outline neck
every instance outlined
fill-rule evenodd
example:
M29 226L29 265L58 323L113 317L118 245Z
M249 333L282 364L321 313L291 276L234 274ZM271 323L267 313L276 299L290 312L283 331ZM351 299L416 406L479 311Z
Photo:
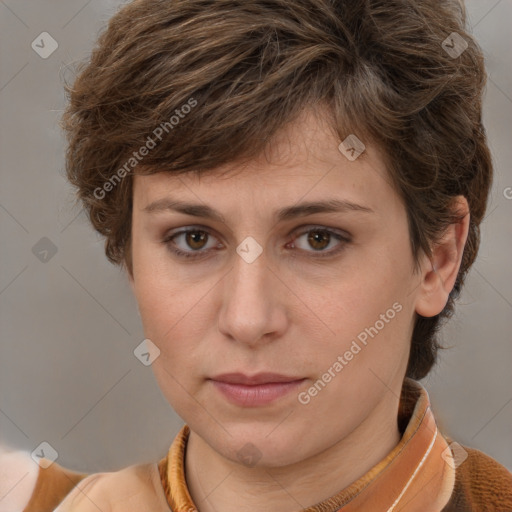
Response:
M225 458L214 450L201 438L191 430L187 445L185 465L186 479L190 494L199 512L250 512L260 510L278 510L284 512L295 512L314 505L338 493L360 478L379 462L399 443L401 436L397 425L398 401L394 399L392 404L388 401L381 402L382 407L367 418L348 436L340 440L329 449L308 459L291 465L279 467L257 467L249 468Z

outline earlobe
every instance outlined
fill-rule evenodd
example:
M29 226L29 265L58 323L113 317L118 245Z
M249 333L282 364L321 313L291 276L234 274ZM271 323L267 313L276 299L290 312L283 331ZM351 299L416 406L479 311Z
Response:
M459 221L448 226L441 239L432 247L432 259L425 258L422 271L422 280L416 304L416 312L420 315L426 317L432 317L440 313L444 308L455 283L459 271L468 234L470 216L467 200L462 196L457 196L454 201L453 209L461 216Z

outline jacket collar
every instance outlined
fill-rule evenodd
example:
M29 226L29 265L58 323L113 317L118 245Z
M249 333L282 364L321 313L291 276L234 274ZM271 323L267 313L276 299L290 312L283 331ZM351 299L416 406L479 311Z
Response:
M403 510L410 512L439 512L448 502L453 489L455 476L452 453L444 437L439 432L430 405L428 393L419 382L406 378L403 385L397 421L402 435L400 442L389 454L359 479L335 495L311 507L306 508L302 512L359 512L363 511L388 512ZM166 457L159 466L161 480L169 505L173 512L193 512L197 510L188 491L185 478L184 461L186 446L190 431L188 426L184 425L173 442Z

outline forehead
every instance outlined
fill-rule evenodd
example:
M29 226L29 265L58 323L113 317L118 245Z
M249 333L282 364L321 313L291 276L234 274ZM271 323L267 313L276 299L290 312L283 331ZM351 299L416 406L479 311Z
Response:
M326 118L310 110L303 113L297 120L283 128L269 141L265 151L252 160L231 162L201 174L193 172L177 175L167 172L134 177L134 210L143 210L156 203L186 198L188 202L207 204L224 209L228 215L243 208L253 210L276 210L278 205L290 205L305 201L317 201L331 198L362 205L376 212L384 212L399 207L400 200L393 187L382 154L376 146L367 142L364 152L354 160L350 160L339 148L340 141Z

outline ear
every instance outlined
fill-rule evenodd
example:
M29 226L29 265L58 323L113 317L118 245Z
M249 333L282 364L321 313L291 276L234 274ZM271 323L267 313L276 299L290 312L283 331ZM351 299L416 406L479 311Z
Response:
M468 204L466 198L462 196L456 196L452 205L453 210L464 217L459 221L452 224L447 228L442 237L432 248L432 259L425 257L422 264L420 290L417 295L416 312L423 317L432 317L440 313L444 308L449 298L449 294L454 286L461 263L464 249L468 234L470 217Z

